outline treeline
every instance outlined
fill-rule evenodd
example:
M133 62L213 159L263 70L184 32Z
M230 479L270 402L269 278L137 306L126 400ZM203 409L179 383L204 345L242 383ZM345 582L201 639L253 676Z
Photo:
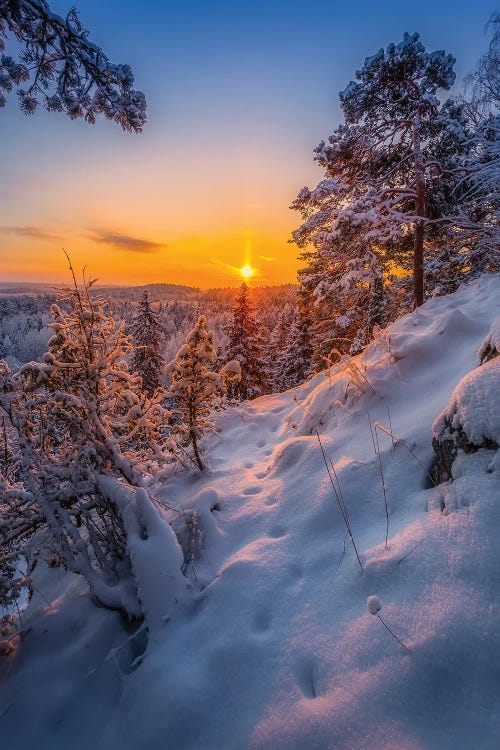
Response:
M298 354L295 344L298 336L305 345L304 321L301 334L297 329L300 317L297 285L287 285L248 289L245 284L239 291L233 288L208 290L204 292L174 285L155 285L134 288L106 288L89 290L92 298L105 293L109 312L115 320L124 322L126 331L132 335L137 328L136 317L144 303L157 322L149 330L148 312L139 328L147 331L163 361L170 361L184 342L187 335L201 315L206 316L209 329L213 331L219 362L223 364L238 355L250 378L248 397L285 389L302 381L309 373L309 362L306 366L307 344ZM50 304L55 301L56 295L0 297L0 356L15 367L42 356L50 336ZM253 374L253 360L258 361L261 372L259 376ZM171 293L180 288L180 298L171 299ZM154 368L153 357L149 368ZM241 302L242 289L245 300Z

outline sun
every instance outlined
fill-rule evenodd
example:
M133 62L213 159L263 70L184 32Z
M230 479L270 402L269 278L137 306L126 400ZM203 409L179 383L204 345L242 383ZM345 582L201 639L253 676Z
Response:
M243 278L247 279L251 278L254 274L255 273L255 269L253 269L248 263L238 270L240 274Z

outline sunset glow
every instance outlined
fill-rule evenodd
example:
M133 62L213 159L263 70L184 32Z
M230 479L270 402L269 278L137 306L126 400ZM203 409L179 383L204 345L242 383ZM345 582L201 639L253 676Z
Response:
M194 15L190 3L148 4L148 13L140 14L132 3L86 1L81 8L84 22L104 49L112 42L113 56L133 66L137 87L145 89L148 102L148 121L141 135L124 134L112 123L102 120L91 126L40 109L34 118L23 115L13 95L1 113L4 138L3 173L8 176L0 204L0 256L2 281L65 281L66 266L61 248L67 248L78 270L85 265L105 284L179 283L207 288L238 284L240 276L233 259L240 256L249 264L245 251L249 235L259 284L294 283L300 264L297 247L288 242L300 218L288 208L303 185L318 182L318 168L311 158L313 149L341 116L332 92L340 90L352 74L353 61L373 46L345 10L333 3L322 10L329 21L319 30L314 15L295 5L288 19L290 38L310 39L299 65L295 47L272 33L275 25L281 23L281 5L266 5L266 33L262 35L259 5L242 5L236 13L226 14L224 4L215 8L198 4ZM366 27L381 43L404 27L421 28L416 7L407 6L398 18L384 6L384 12L367 5ZM487 18L491 6L482 0L471 9L461 9L464 28L471 29L459 77L470 69L483 43L483 27L476 18ZM445 47L463 48L443 12L439 37ZM55 11L64 14L70 5L60 0ZM120 34L110 31L117 15L120 19ZM358 39L356 53L351 48L352 37ZM220 55L207 54L209 48L221 50ZM336 34L331 38L333 17Z
M251 265L247 263L239 270L240 274L244 279L248 279L252 277L255 273L255 269L250 266Z

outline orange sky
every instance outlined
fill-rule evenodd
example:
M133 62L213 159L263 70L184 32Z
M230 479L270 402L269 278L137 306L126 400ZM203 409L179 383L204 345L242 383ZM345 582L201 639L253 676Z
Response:
M42 114L16 122L19 138L11 147L11 158L16 167L13 181L0 197L0 235L1 281L65 281L68 269L61 248L69 252L76 270L84 267L104 284L180 283L204 288L237 285L242 281L238 269L247 262L257 271L252 281L262 285L296 282L298 248L287 240L300 217L288 207L308 177L312 182L320 172L312 162L310 149L303 147L301 169L289 159L289 151L302 152L284 139L284 150L276 152L249 127L246 150L241 150L242 133L232 143L217 137L207 142L192 142L188 155L167 132L161 139L155 124L138 136L125 135L107 122L92 127L60 118L56 129L63 132L64 159L55 153L59 144L53 141L54 116ZM29 164L29 170L18 168L21 162Z
M313 148L336 127L341 117L337 92L344 88L366 55L417 27L431 49L444 47L459 57L457 82L471 69L485 44L484 25L489 13L485 0L457 10L452 0L440 3L441 12L422 13L421 5L365 2L362 25L349 5L320 1L321 13L312 11L310 2L291 3L284 18L280 3L241 4L227 12L224 5L199 3L195 13L191 3L145 3L138 14L136 3L87 1L81 5L82 19L113 61L130 63L148 101L148 122L141 136L123 133L115 123L99 120L94 126L40 110L31 118L20 112L14 93L0 113L2 131L0 197L0 281L67 281L67 266L61 248L67 249L77 270L84 266L104 284L159 282L187 284L204 288L240 284L239 268L248 262L259 271L253 283L268 284L296 281L298 248L287 242L301 218L288 207L304 185L314 186L324 176L313 160ZM51 0L60 13L69 5L62 0Z
M261 234L247 230L235 230L204 237L179 237L164 243L162 232L148 232L147 237L152 246L141 249L122 249L121 242L142 244L146 241L136 227L97 241L76 235L74 230L55 227L52 231L61 235L56 239L31 238L12 234L7 247L2 253L2 281L28 280L33 281L65 281L67 276L67 265L61 248L67 248L76 271L85 266L90 274L99 278L102 284L136 284L160 282L184 284L204 288L237 285L241 282L240 268L248 262L254 270L253 280L260 285L288 283L296 281L296 248L282 241L282 237L269 231Z

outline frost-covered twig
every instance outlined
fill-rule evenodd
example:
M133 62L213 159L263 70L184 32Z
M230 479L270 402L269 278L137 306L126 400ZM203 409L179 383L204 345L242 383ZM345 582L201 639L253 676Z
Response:
M386 623L381 616L380 613L382 606L380 599L377 596L373 595L367 598L367 606L368 610L371 615L376 615L380 621L386 629L391 635L406 651L411 651L396 635Z

